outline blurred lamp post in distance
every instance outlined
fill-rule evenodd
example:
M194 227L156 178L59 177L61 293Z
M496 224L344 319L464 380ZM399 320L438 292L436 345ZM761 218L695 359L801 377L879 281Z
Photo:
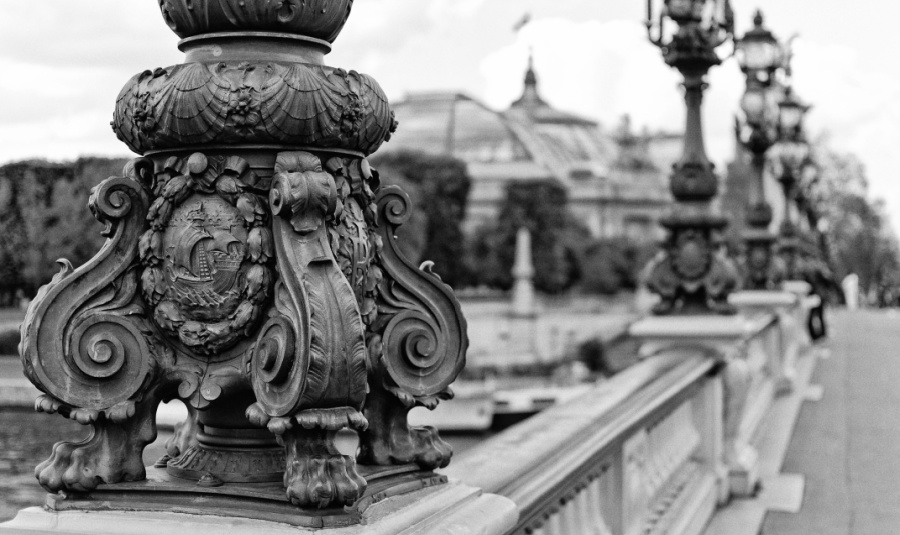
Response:
M671 212L659 221L668 231L661 253L650 263L647 282L649 289L662 298L654 310L655 314L732 314L735 310L727 303L728 295L738 285L738 276L734 264L721 252L720 235L728 220L716 211L712 203L718 191L718 178L705 151L701 117L701 108L707 70L723 61L715 51L733 38L733 14L729 0L650 0L647 4L647 27L650 41L661 49L664 61L683 75L687 114L682 157L673 167L669 186L676 202Z
M773 89L776 73L783 63L784 51L775 36L765 27L762 12L757 10L753 20L754 27L735 42L735 54L746 79L746 90L739 103L744 117L737 120L738 141L750 153L752 174L749 178L749 194L746 218L747 228L744 233L745 251L743 266L743 281L745 289L756 290L773 290L780 284L784 269L772 250L777 238L768 230L773 218L772 209L765 197L764 176L768 152L777 139L779 112Z
M810 161L810 147L807 141L803 127L803 119L810 108L795 96L789 80L782 97L778 104L778 136L776 150L777 157L775 163L778 179L781 185L785 201L780 231L782 255L786 264L787 278L796 279L802 275L798 272L797 251L799 244L799 230L792 211L792 206L796 206L798 198L798 186L803 173Z

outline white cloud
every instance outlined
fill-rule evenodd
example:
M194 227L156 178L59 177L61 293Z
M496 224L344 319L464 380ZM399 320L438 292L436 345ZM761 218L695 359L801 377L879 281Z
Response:
M522 78L526 65L529 48L533 49L541 93L553 106L597 119L608 128L616 125L623 114L629 114L637 127L647 126L652 130L680 131L684 128L685 110L678 72L664 64L660 51L648 41L644 26L637 21L579 22L563 19L541 19L526 26L513 43L487 55L481 64L481 71L486 80L485 102L501 110L522 93ZM712 158L721 164L733 155L732 119L734 103L741 90L740 74L729 73L721 66L712 71L712 82L704 108L704 124L708 149Z

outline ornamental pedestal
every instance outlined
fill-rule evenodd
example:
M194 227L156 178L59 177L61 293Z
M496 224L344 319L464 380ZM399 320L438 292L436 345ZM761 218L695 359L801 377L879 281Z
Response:
M648 26L651 42L661 48L665 62L680 72L684 80L686 119L683 153L680 160L674 164L670 180L670 188L675 202L670 213L660 219L660 223L668 233L657 255L645 269L647 288L660 297L652 312L658 315L693 315L734 314L735 310L728 303L728 295L739 286L737 269L722 249L721 234L729 221L719 213L714 203L718 190L718 177L705 152L701 115L703 94L707 86L705 79L709 69L722 62L714 51L732 36L732 22L728 16L724 21L705 18L703 1L695 0L691 2L664 3L658 19L652 13L653 2L648 3ZM668 16L677 28L667 39L664 20Z
M381 87L369 76L324 65L324 57L349 15L353 0L256 1L220 0L160 0L163 19L181 38L184 64L141 72L128 82L117 99L112 127L121 140L140 156L94 189L89 204L109 240L91 261L76 269L65 261L54 280L39 291L23 324L20 352L27 377L43 392L36 409L76 420L92 430L85 441L59 443L35 472L40 484L53 494L45 506L57 512L93 510L168 511L261 519L311 528L359 523L375 503L447 482L432 470L448 465L452 451L433 428L411 428L405 417L413 406L433 407L452 396L449 386L464 366L467 327L451 289L436 274L411 264L400 252L395 235L411 214L410 200L400 188L383 185L365 158L388 139L397 125ZM182 399L191 413L167 445L168 455L149 468L140 460L144 447L156 438L155 415L159 402ZM358 456L336 450L334 435L347 427L360 435Z

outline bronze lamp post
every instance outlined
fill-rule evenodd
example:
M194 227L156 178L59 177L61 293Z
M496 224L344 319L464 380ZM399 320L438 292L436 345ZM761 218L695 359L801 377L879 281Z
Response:
M653 311L657 314L682 314L733 313L734 309L727 302L728 294L738 286L738 276L734 266L719 248L719 235L728 222L712 205L718 189L718 178L705 152L701 118L701 108L706 74L711 67L722 63L715 51L733 36L733 15L729 0L663 0L660 5L648 2L648 34L651 42L661 49L665 62L683 74L687 112L683 156L674 164L669 186L676 202L672 211L660 220L668 232L662 250L649 267L648 288L662 298Z
M745 255L743 266L743 282L745 288L756 290L774 289L780 282L783 275L783 268L773 253L773 248L776 238L768 229L773 217L771 206L765 199L764 178L767 152L776 141L778 112L773 99L772 86L777 69L781 66L783 53L782 48L772 32L763 26L764 19L760 10L754 16L754 27L735 43L735 51L739 64L746 77L746 89L740 103L744 118L743 123L738 125L738 138L743 147L750 153L752 174L749 185L748 211L746 215L747 228L744 233Z
M465 365L466 324L453 293L430 268L413 265L398 249L397 228L410 220L411 199L398 187L383 185L366 160L398 127L386 97L373 77L327 65L324 58L350 15L353 0L254 1L234 0L158 0L163 20L181 39L184 63L138 73L124 86L115 104L113 131L139 157L94 189L89 203L109 239L92 260L76 269L69 263L35 296L23 325L20 352L26 375L43 393L36 404L38 411L61 414L91 428L82 442L60 442L35 474L50 495L49 509L158 510L259 518L310 527L340 526L358 522L367 506L390 496L447 481L431 470L448 465L452 452L433 427L410 427L406 413L415 406L431 407L452 396L449 386ZM167 444L167 455L148 468L142 463L143 448L156 438L156 407L175 398L184 402L190 415ZM359 452L340 452L335 435L346 427L358 433Z
M799 182L804 168L809 162L810 148L803 129L803 119L810 106L806 105L795 96L792 88L789 84L785 89L783 98L779 101L777 156L776 167L784 198L783 214L780 229L781 241L780 248L786 267L786 275L790 280L800 277L796 255L799 242L799 230L794 220L792 208L797 203Z

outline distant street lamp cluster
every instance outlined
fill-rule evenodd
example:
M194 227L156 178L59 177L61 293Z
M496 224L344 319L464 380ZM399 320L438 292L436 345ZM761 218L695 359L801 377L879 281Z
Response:
M649 0L647 6L649 40L661 49L665 62L680 71L684 78L687 112L683 157L675 166L669 182L676 201L673 211L660 222L669 230L663 253L656 258L649 272L648 287L662 298L655 311L660 314L710 312L733 313L727 301L728 294L740 285L751 290L776 289L783 280L808 278L804 271L822 265L821 256L818 219L800 186L814 181L809 149L802 123L808 108L793 92L790 42L783 44L765 27L762 12L755 13L753 28L740 37L735 35L733 11L729 0ZM739 144L751 154L752 172L748 184L744 254L739 268L722 252L718 235L728 222L713 203L718 190L718 178L705 152L700 112L707 70L723 61L716 50L732 40L734 53L746 78L746 90L739 103L743 116L735 121ZM778 238L770 230L774 213L766 197L764 177L768 168L780 182L784 201ZM802 236L797 219L802 211L807 212L810 236Z

